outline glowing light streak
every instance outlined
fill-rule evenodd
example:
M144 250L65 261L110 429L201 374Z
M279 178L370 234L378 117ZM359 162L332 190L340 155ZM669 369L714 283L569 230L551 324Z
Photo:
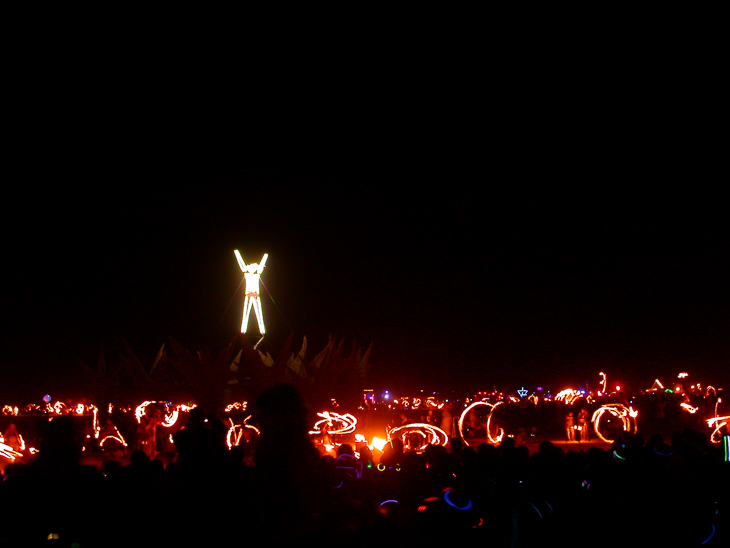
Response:
M456 503L452 501L450 493L450 489L447 489L444 493L443 497L446 502L452 507L458 510L463 511L467 511L471 509L473 505L472 501L468 500L464 506L460 506L456 504Z
M150 401L148 400L139 405L135 409L135 418L140 425L143 417L147 414L146 409L149 405L156 404L163 404L165 409L164 416L161 421L160 425L166 428L170 428L175 425L179 417L179 411L189 411L196 406L189 406L179 405L173 408L171 402Z
M399 501L392 499L388 499L390 500L386 500L381 503L380 502L380 506L382 506L388 503L393 503L400 504Z
M13 461L17 458L23 456L22 453L16 451L8 445L4 443L0 442L0 456L1 456Z
M230 412L234 410L239 410L243 411L247 410L248 402L244 401L245 402L235 402L231 404L230 404L225 408L225 412Z
M683 409L687 412L691 414L692 414L696 413L699 409L698 407L694 407L689 404L685 403L681 403L680 406Z
M405 441L406 436L411 433L416 433L423 437L424 443L414 450L419 451L423 450L429 445L440 445L445 446L448 441L448 435L442 429L426 423L412 423L405 425L391 429L388 433L389 441L397 437Z
M351 433L355 431L357 423L357 419L352 414L341 414L324 411L316 414L323 419L316 422L313 428L309 433L313 435L321 434L325 426L327 428L326 432L330 435L339 435Z
M179 416L179 412L178 409L173 409L170 413L166 413L166 414L161 424L163 427L170 428L176 423Z
M623 404L614 403L604 405L597 409L592 416L592 422L594 426L594 430L598 437L606 443L612 443L616 440L610 440L603 435L600 431L600 424L603 416L607 413L622 421L623 430L635 435L637 431L637 426L636 419L639 413L632 408L624 406Z
M241 425L234 424L233 420L229 418L231 426L228 430L226 439L228 448L230 449L235 446L239 446L245 428L254 432L256 436L260 435L260 430L254 426L246 423L251 417L250 415L245 418Z
M705 545L706 544L713 538L716 531L716 529L714 524L711 524L711 532L707 539L701 542L701 545Z
M139 425L140 423L141 425L142 417L146 415L146 407L154 402L151 401L146 401L136 407L135 412L135 417Z
M102 438L99 442L99 446L103 448L104 443L109 440L115 440L120 443L125 447L129 446L115 426L115 433L106 436Z
M496 435L492 437L491 430L491 422L493 413L495 408L504 402L498 402L497 405L482 401L477 401L465 408L458 421L459 434L464 441L468 446L470 445L463 431L463 423L469 413L479 406L486 406L490 408L487 420L486 431L487 437L491 444L496 444L500 443L504 436L504 429L499 428Z
M605 373L603 372L598 373L601 377L601 392L604 393L606 392L607 382L607 377Z
M720 443L722 439L722 428L728 425L728 421L730 420L730 416L718 416L711 418L706 421L709 427L714 428L710 438L713 443Z
M583 396L579 391L569 388L563 390L556 395L555 398L556 401L565 401L566 405L571 405L577 400Z
M54 413L58 415L64 414L67 408L66 404L58 400L55 404L51 405L50 401L46 403L46 410L50 413Z

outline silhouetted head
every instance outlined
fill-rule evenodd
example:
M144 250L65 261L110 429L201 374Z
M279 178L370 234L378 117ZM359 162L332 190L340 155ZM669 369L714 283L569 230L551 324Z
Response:
M145 467L149 464L150 460L145 452L141 450L135 450L130 456L130 465L136 468Z
M284 428L291 433L307 433L309 429L307 421L307 409L300 394L294 386L286 383L282 383L273 386L264 391L258 398L256 402L256 407L262 435L266 435L270 431L279 431Z
M39 454L42 459L56 459L77 460L80 453L82 445L82 433L77 429L71 416L56 417L49 421L42 424L40 431L40 437Z
M205 422L206 416L205 410L200 406L196 406L189 412L188 417L188 426L201 425Z
M359 450L360 458L361 461L368 461L372 462L373 460L373 456L372 452L368 446L366 445L362 445Z
M337 456L343 455L347 455L354 456L354 451L351 445L347 444L343 444L338 447L337 452Z

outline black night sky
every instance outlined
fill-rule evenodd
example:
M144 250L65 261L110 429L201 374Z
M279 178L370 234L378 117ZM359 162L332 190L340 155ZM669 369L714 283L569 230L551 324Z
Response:
M635 391L686 370L697 381L726 387L730 378L730 261L726 155L717 136L719 100L714 74L693 62L620 63L598 58L593 65L534 61L511 72L469 71L442 61L363 65L361 57L325 81L308 71L213 79L180 71L181 63L158 71L153 59L142 67L121 63L99 75L81 61L72 67L50 57L15 81L14 98L4 105L10 139L3 206L5 318L0 357L0 394L6 400L72 393L81 374L79 360L94 364L103 344L111 360L125 338L145 361L171 336L190 348L216 348L238 331L241 309L240 273L232 251L238 248L249 263L270 254L263 276L267 342L273 350L292 332L321 346L329 333L372 346L374 386L476 389L544 385L557 389L597 380L600 371Z

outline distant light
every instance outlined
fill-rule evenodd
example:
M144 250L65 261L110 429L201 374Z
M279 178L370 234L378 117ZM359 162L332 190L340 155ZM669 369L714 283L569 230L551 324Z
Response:
M48 394L47 394L43 396L43 401L47 403L50 403L52 400L51 396Z

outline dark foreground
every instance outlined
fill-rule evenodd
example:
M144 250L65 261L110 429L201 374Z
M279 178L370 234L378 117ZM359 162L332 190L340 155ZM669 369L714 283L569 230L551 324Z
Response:
M0 524L0 546L210 546L285 546L294 542L349 546L386 546L451 545L508 547L547 546L729 546L728 528L730 467L721 448L709 442L704 434L688 428L667 438L628 436L609 446L544 442L530 448L508 439L499 446L483 444L466 448L455 438L449 448L431 446L422 454L403 452L396 442L375 460L363 449L359 460L345 453L336 458L318 452L297 417L298 401L282 406L293 395L280 393L269 417L262 421L261 435L255 445L227 450L213 420L203 425L190 424L175 440L178 454L171 463L148 459L142 451L133 453L128 463L109 459L99 468L79 461L72 425L60 419L50 422L38 457L27 463L7 466L0 491L3 512Z

